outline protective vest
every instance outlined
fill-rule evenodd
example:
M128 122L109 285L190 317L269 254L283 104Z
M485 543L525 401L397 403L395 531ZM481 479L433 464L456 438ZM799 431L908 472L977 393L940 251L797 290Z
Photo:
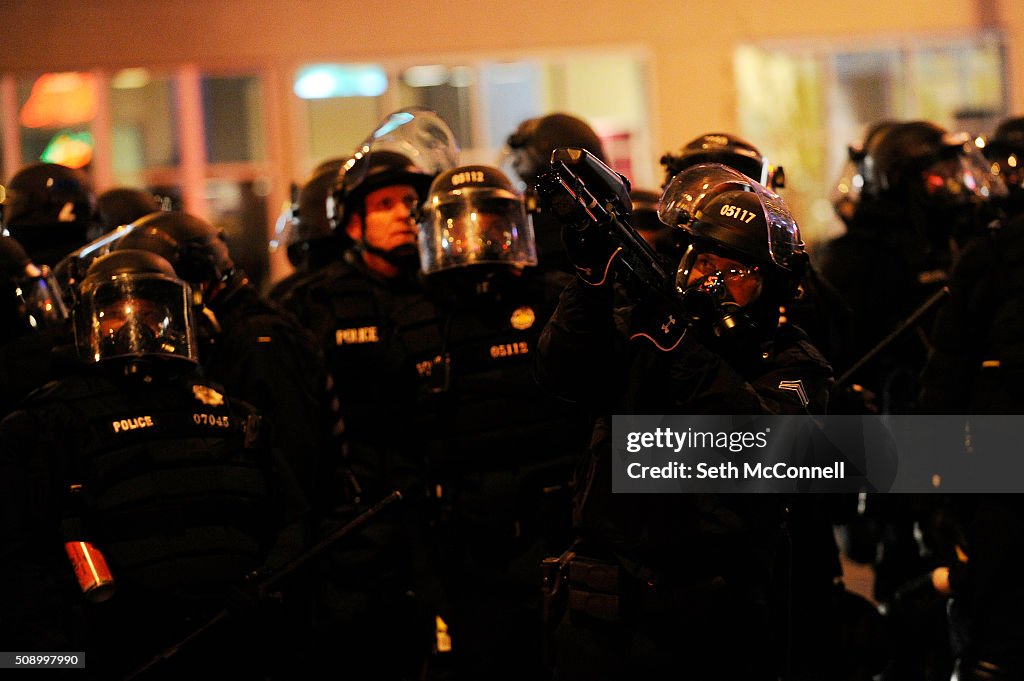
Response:
M57 383L34 395L28 406L56 427L65 426L64 481L67 494L63 500L62 533L66 541L85 536L102 550L121 590L185 601L223 597L226 589L262 563L276 530L272 508L269 454L260 436L260 418L250 406L225 398L220 388L195 377L158 385L116 384L98 373Z

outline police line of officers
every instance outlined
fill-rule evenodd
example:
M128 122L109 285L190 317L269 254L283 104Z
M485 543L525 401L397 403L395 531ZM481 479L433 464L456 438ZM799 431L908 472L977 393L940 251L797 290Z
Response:
M0 648L26 651L84 651L93 678L174 678L208 669L243 678L556 678L885 679L1024 678L1024 586L1012 576L1023 551L1018 496L793 495L612 495L611 414L1019 413L1024 329L1022 222L1024 119L1008 119L985 146L928 122L881 121L855 146L832 199L848 231L810 258L781 196L785 176L734 134L704 134L661 160L667 174L661 193L634 188L603 165L600 139L583 120L561 113L525 121L510 138L500 167L460 164L452 132L431 110L405 109L390 115L352 155L323 162L302 186L278 236L297 271L262 295L233 262L222 231L196 216L162 209L146 192L116 189L94 201L80 172L52 164L30 164L10 179L3 202L0 421ZM555 148L567 148L612 181L589 188L649 246L617 242L555 190L548 162ZM836 535L852 559L873 564L878 607L844 589ZM668 282L668 298L636 274L636 258L651 257Z

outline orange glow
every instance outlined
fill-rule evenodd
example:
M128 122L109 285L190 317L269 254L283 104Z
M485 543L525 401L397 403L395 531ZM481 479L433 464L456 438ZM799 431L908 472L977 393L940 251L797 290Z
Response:
M97 108L97 87L96 78L90 73L65 72L43 74L34 83L28 100L21 109L19 118L22 125L28 128L61 127L79 124L90 121L95 117Z

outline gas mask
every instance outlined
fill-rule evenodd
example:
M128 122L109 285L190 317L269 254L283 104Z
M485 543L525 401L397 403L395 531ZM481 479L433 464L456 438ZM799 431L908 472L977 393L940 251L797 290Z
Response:
M755 325L744 309L759 299L763 285L762 274L757 266L749 266L708 249L695 245L690 245L685 252L677 272L676 284L683 308L693 327L706 336L718 338L739 335Z

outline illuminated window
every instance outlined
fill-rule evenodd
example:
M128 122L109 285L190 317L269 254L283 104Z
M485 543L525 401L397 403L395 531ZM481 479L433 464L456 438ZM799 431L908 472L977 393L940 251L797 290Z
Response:
M97 110L96 80L92 74L68 72L64 73L46 73L19 79L17 84L18 96L18 117L21 141L21 155L26 163L47 159L55 161L59 159L79 167L87 165L92 160L91 126Z
M156 73L146 69L132 68L116 72L111 79L108 92L111 114L111 137L114 177L120 185L153 188L177 183L176 166L180 158L177 130L178 114L175 107L175 92L173 78L167 74Z
M815 46L743 46L734 53L734 69L738 93L740 132L753 143L773 162L785 166L788 187L782 192L800 222L804 238L812 246L843 231L827 197L847 160L847 145L860 142L870 123L885 120L930 120L952 131L964 130L973 134L989 133L1007 113L1006 74L1001 36L989 34L963 38L930 38L908 37L898 41L886 40L884 45Z
M262 99L262 87L258 77L254 76L222 77L204 76L202 80L202 90L207 150L207 161L212 164L219 163L257 161L265 159Z
M296 95L303 99L321 99L345 97L378 97L386 91L388 86L387 77L383 69L375 65L318 64L305 67L297 75L293 88Z
M661 180L654 177L650 146L646 67L646 58L629 52L618 54L571 54L561 58L501 61L482 58L423 64L401 64L388 67L360 65L311 65L298 70L292 86L307 112L308 140L305 162L307 169L328 158L348 155L389 111L406 106L424 106L437 112L451 127L460 146L462 163L496 164L508 136L523 120L559 110L588 120L602 138L615 168L635 181L649 185ZM387 89L359 91L351 84L359 73Z

